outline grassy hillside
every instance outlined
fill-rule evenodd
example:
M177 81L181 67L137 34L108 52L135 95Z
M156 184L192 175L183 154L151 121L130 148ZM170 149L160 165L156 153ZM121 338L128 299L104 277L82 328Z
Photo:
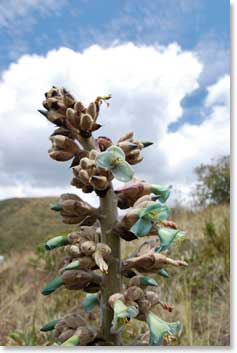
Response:
M63 254L61 248L48 253L39 248L35 250L37 244L41 243L43 239L62 232L62 224L58 215L49 211L48 206L55 199L23 199L2 201L0 208L0 221L3 225L1 236L5 244L1 251L7 253L10 248L12 253L0 267L0 282L5 284L0 286L0 345L50 345L53 341L52 336L43 334L38 331L41 325L52 319L73 311L81 311L80 302L84 294L80 291L68 291L62 288L55 293L48 297L43 297L40 293L46 282L57 274L57 270L62 263ZM229 323L229 231L229 206L218 206L196 213L180 209L173 211L172 218L184 229L188 231L188 240L170 250L168 256L175 258L181 258L189 262L189 267L180 270L169 269L170 277L166 279L156 276L159 283L157 291L162 294L162 300L174 304L175 308L174 313L167 313L157 308L157 313L169 322L180 318L184 326L182 336L176 344L197 346L212 345L229 345L230 334ZM148 328L135 319L130 321L123 333L126 343L131 344L139 334L144 334ZM123 242L123 257L127 256L137 244ZM94 320L100 316L96 312L88 316L88 320Z
M9 252L16 250L21 251L34 248L50 235L56 235L73 228L62 224L60 215L49 209L49 205L56 202L57 198L15 198L6 200L0 201L0 222L1 226L0 235L0 254L9 254Z

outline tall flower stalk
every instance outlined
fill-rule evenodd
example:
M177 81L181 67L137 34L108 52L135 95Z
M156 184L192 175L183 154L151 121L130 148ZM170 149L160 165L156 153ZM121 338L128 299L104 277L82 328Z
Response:
M170 323L163 320L153 313L154 307L159 304L163 310L171 311L175 308L168 303L164 303L156 292L151 291L147 288L159 286L159 282L146 274L157 274L166 279L169 275L165 267L172 266L188 266L185 261L171 259L165 254L170 247L184 237L185 233L177 228L176 224L168 219L171 211L165 204L170 194L170 187L162 186L158 184L150 184L135 177L133 166L143 160L141 153L144 148L153 145L148 141L138 141L132 132L126 133L116 142L105 136L94 137L92 133L102 127L97 121L102 103L107 103L111 96L99 96L86 107L82 102L78 101L64 88L53 86L46 94L43 103L45 110L38 111L57 127L50 137L52 146L49 150L49 157L59 162L70 161L73 177L70 184L85 193L95 193L99 198L99 207L95 208L76 194L62 194L57 204L51 205L51 210L60 213L63 223L77 225L77 230L65 235L59 235L47 241L44 248L48 251L53 251L62 246L65 251L64 265L57 276L48 283L42 291L42 295L49 295L63 287L72 290L82 290L87 293L80 307L89 312L100 306L100 325L91 325L77 313L66 314L61 318L53 319L40 330L46 332L53 330L56 343L65 346L92 345L123 345L120 333L130 320L140 320L145 322L150 334L149 345L157 345L172 342L181 330L180 322ZM128 259L121 259L121 241L131 241L145 236L150 238L142 243L138 249L134 249L133 253ZM114 191L112 182L113 178L126 183L123 187ZM118 217L118 208L128 209L124 217ZM137 344L141 343L138 338Z

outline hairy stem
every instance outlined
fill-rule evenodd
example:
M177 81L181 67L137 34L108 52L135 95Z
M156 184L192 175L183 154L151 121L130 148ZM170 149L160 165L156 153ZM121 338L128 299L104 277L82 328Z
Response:
M101 241L106 244L111 248L111 258L110 258L108 274L104 276L101 291L102 318L101 323L102 336L109 342L111 342L118 346L121 345L120 334L112 335L110 332L111 324L113 317L113 311L108 305L108 300L111 295L117 292L121 292L121 275L120 271L121 269L120 246L120 238L112 232L112 228L117 221L118 214L117 213L117 201L111 184L111 186L104 197L100 199L99 218L101 227L102 237ZM93 137L87 139L80 137L79 141L85 150L97 149Z
M114 234L113 235L112 229L117 220L117 202L112 187L106 192L106 197L100 198L100 212L101 210L100 220L102 235L102 242L107 244L112 250L108 274L104 276L104 279L101 291L102 317L102 333L106 340L112 342L116 345L120 345L120 334L114 335L110 334L111 323L113 318L113 313L112 309L108 305L108 300L110 296L114 293L122 291L121 290L120 257L120 238Z

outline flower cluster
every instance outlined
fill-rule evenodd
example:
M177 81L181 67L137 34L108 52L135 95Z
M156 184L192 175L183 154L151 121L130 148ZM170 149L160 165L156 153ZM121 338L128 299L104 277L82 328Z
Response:
M93 225L97 218L97 214L96 209L83 200L78 196L74 194L66 193L68 194L62 194L59 200L58 204L51 205L51 209L60 213L63 219L63 222L67 224Z
M98 129L102 126L96 122L98 117L101 103L111 98L111 96L101 97L97 97L95 101L89 104L87 108L80 102L75 99L65 88L57 87L53 86L45 95L45 100L43 101L43 105L46 111L39 110L49 121L60 127L63 127L84 137L90 137L92 132Z
M126 161L131 165L139 163L143 160L143 158L140 153L142 149L147 147L153 144L152 142L142 142L135 139L134 138L134 134L133 132L129 132L120 137L120 138L117 143L117 144L124 152L126 156Z
M165 322L151 311L156 305L160 305L165 310L171 312L174 308L172 305L162 302L159 295L155 292L146 289L149 286L158 286L158 283L153 279L147 276L141 275L136 275L129 280L126 290L122 293L116 293L110 296L109 301L109 306L113 309L114 313L111 330L112 333L117 333L133 318L147 322L150 333L150 345L154 345L161 344L163 340L167 340L171 336L177 335L181 330L181 325L179 321L172 323ZM177 329L171 330L172 327Z
M83 346L86 345L94 340L96 336L96 333L93 328L89 327L84 319L78 314L69 314L57 320L54 320L48 323L41 328L41 332L48 332L54 330L54 336L58 342L62 343L62 346L74 346L79 345Z
M151 273L165 278L169 277L168 266L183 267L188 265L183 259L175 260L167 256L170 247L184 239L186 234L170 219L171 209L165 204L170 195L171 187L148 183L135 177L132 166L143 161L141 151L153 143L135 139L133 132L126 133L116 142L105 136L93 137L92 133L102 126L97 122L102 102L107 102L112 96L98 97L86 107L72 96L66 89L53 86L45 95L43 105L46 110L39 110L57 128L50 137L52 146L49 150L49 156L59 162L70 161L73 174L71 184L85 193L95 192L100 199L100 205L97 209L83 200L78 195L69 193L61 195L58 203L51 205L51 209L61 214L63 223L78 225L78 229L66 235L59 235L45 242L45 249L49 251L62 247L64 251L63 263L56 277L48 283L42 291L42 295L49 295L62 286L70 290L83 290L87 294L81 304L87 313L99 306L106 324L101 327L92 327L77 313L66 315L43 326L41 331L45 332L53 330L57 342L63 346L86 345L107 345L115 343L117 335L132 318L146 322L149 332L150 345L170 344L181 331L181 322L166 322L152 311L157 304L164 310L171 312L174 308L171 304L161 301L160 294L146 288L159 286L156 279L149 277ZM129 242L146 236L150 239L145 241L129 257L121 260L119 253L121 238ZM114 191L112 183L114 178L126 184ZM125 211L121 217L117 217L117 206ZM121 286L119 280L123 278L125 283ZM112 325L110 331L108 323Z
M171 186L167 187L164 187L157 184L150 184L143 181L137 178L133 178L130 182L127 183L123 186L115 190L118 197L118 208L125 209L134 206L136 207L136 201L144 196L149 196L142 200L154 201L158 199L161 203L165 203L169 196L170 192Z
M95 150L91 150L88 155L80 159L79 165L73 167L73 172L74 176L71 182L71 184L77 187L82 189L85 193L89 193L95 190L98 195L102 196L106 191L109 187L111 181L113 177L109 170L103 168L103 169L97 166L96 159L99 154L99 152Z

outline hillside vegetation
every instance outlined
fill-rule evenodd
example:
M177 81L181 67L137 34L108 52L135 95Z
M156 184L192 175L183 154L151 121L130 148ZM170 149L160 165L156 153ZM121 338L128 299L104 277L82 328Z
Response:
M11 252L16 250L21 252L27 249L32 250L43 241L50 236L65 232L73 228L62 223L60 215L50 210L50 204L55 202L59 199L47 197L48 198L17 198L0 201L0 254L8 254Z
M47 254L39 244L51 236L64 233L74 228L62 225L60 216L49 211L49 204L56 201L52 197L42 199L15 199L0 202L1 244L0 252L6 255L6 261L0 265L0 281L5 284L0 286L0 345L50 345L54 342L51 336L40 333L39 328L46 322L72 311L81 311L80 302L84 295L81 291L69 291L60 288L51 296L43 297L40 293L46 282L55 276L63 256L58 256L62 249L58 249ZM189 267L181 270L169 269L170 277L167 279L156 276L159 283L157 291L163 293L162 300L175 305L174 313L167 313L157 308L157 313L169 322L180 318L184 326L183 332L179 340L174 344L181 345L203 346L212 345L229 345L230 336L229 321L229 267L230 263L229 250L229 206L213 206L197 213L182 209L178 209L172 212L172 217L182 229L187 231L188 237L183 243L172 248L171 257L184 259L189 263ZM146 336L146 326L134 319L126 327L123 333L127 344L132 344L138 335L142 334ZM132 244L123 242L123 258L133 251ZM97 320L96 312L88 315L88 320Z

